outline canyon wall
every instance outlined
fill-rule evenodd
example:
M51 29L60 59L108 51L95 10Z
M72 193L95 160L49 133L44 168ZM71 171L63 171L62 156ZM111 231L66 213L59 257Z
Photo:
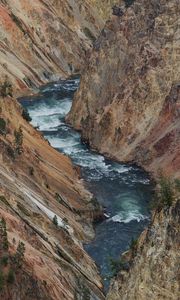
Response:
M161 168L168 174L178 177L180 173L180 112L179 108L180 102L180 34L179 30L180 22L180 7L178 1L154 0L149 1L137 0L129 7L121 6L106 24L95 44L92 52L89 56L82 78L80 87L77 93L70 113L67 119L75 128L82 131L83 138L89 143L91 147L107 155L120 161L134 161L148 170L155 173Z
M46 0L29 1L25 0L0 0L0 83L1 87L0 108L0 264L0 298L5 300L28 299L68 299L105 299L102 290L102 283L96 265L83 249L83 242L89 241L94 235L92 224L94 219L101 215L100 207L85 188L77 170L68 158L51 148L47 141L25 120L27 116L12 95L18 95L33 89L46 82L60 78L65 78L70 75L81 71L83 65L86 59L86 54L99 34L104 25L103 16L99 10L99 1L89 0L68 1ZM21 267L18 256L24 247L25 251ZM7 228L4 233L3 230L4 219ZM102 7L105 14L106 7ZM3 239L7 234L7 240Z
M1 230L2 224L0 223L0 298L5 300L26 299L55 299L84 299L85 295L92 295L92 299L104 299L101 289L102 285L96 265L83 249L82 243L90 240L95 235L91 223L100 213L99 207L93 199L91 194L85 189L76 169L72 165L70 159L53 149L48 143L23 117L22 109L15 99L8 97L0 100L0 221L4 218L6 223L9 248L7 252L6 246L7 242L2 242L4 235ZM21 268L17 265L16 253L20 241L24 244L25 250ZM8 278L8 270L14 272L13 283Z
M81 130L83 138L89 143L91 147L119 161L132 161L139 164L156 176L160 169L166 174L176 178L180 177L180 41L180 7L177 0L168 1L164 0L154 1L137 0L130 6L121 5L112 17L106 24L95 44L92 52L89 56L81 81L80 87L76 94L71 111L67 117L67 121L77 129ZM120 271L112 281L110 289L107 296L107 300L134 300L161 299L174 300L179 299L179 270L178 266L180 241L179 239L180 211L179 195L178 194L171 207L156 209L152 216L151 223L128 252L123 254L121 261Z
M98 35L103 26L104 22L96 8L96 2L92 1L75 1L39 0L35 1L21 0L0 0L0 66L1 82L6 74L12 82L14 87L22 93L22 89L34 88L45 82L70 75L75 72L80 72L85 60L86 51L91 48L93 42Z
M170 209L164 209L159 212L154 213L151 224L150 224L148 229L143 232L138 241L137 249L133 250L136 252L129 270L124 270L120 272L112 283L109 292L107 296L107 300L146 300L150 299L155 300L175 300L179 299L180 281L179 282L180 277L179 262L180 257L179 253L180 243L179 227L180 223L180 198Z

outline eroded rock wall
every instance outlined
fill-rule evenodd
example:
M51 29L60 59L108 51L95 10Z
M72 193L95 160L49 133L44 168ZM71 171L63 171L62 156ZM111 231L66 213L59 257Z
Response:
M180 113L179 109L180 101L180 34L179 30L180 22L180 7L178 1L154 0L149 1L137 0L128 8L121 6L119 16L114 16L107 22L90 55L84 72L79 90L76 95L71 111L67 119L74 127L81 130L84 139L88 141L93 148L120 161L134 161L150 171L157 173L159 167L173 176L180 176Z
M73 1L39 0L35 1L21 0L2 0L0 3L0 73L2 80L6 74L13 83L14 89L20 90L30 88L36 87L45 82L70 75L75 72L80 72L85 60L86 51L91 47L94 40L98 35L104 23L99 13L96 8L96 3L89 1Z
M1 267L0 278L0 298L5 300L28 299L55 299L84 299L85 295L91 295L96 299L104 299L101 289L102 285L96 265L83 249L82 243L91 239L94 235L92 224L93 218L100 213L98 206L94 207L92 196L84 187L76 170L69 159L52 148L44 138L22 118L22 109L15 99L8 97L0 100L0 221L3 217L6 222L9 247L9 255L13 256L17 249L19 241L23 242L25 246L25 255L21 269L12 266L15 277L13 284L7 281L7 267ZM6 255L1 250L2 245L0 242L0 261ZM53 221L56 214L58 225ZM2 275L3 277L3 288L2 285Z
M180 225L180 199L169 209L163 209L160 213L156 212L153 216L152 221L148 229L143 232L138 241L138 245L137 252L129 271L123 271L117 275L117 278L112 283L109 292L107 296L107 300L146 300L150 299L155 300L175 300L179 299L180 277L179 262L180 257L179 253L180 241L179 231Z

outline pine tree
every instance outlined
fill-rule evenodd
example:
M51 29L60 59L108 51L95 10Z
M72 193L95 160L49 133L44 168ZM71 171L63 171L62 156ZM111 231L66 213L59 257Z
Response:
M19 268L23 265L22 264L24 259L25 248L25 244L24 243L19 241L18 247L17 248L16 253L14 257L14 261L18 269Z
M3 250L8 251L9 247L8 241L7 234L6 222L4 218L2 218L1 222L0 231L2 235L2 242Z
M23 132L21 127L19 127L19 129L14 131L15 141L15 145L17 154L21 155L19 154L21 154L23 150L22 146L23 142Z
M58 226L58 220L56 215L54 215L53 222L55 226Z

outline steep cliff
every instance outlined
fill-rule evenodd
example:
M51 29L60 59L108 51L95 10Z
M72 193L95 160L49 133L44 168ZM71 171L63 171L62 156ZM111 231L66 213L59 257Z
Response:
M158 1L152 0L148 1L142 0L137 0L129 7L122 6L106 25L95 44L82 77L80 88L76 95L71 111L67 119L74 127L82 131L83 138L88 141L93 148L120 161L134 161L155 174L159 168L174 176L180 176L180 113L179 109L180 99L180 34L179 30L180 22L180 7L178 1L174 0L170 1L162 0Z
M33 88L47 81L60 77L64 77L80 70L85 60L85 53L91 47L92 43L99 33L103 25L103 21L96 9L96 3L91 1L75 1L39 0L35 1L21 0L0 0L0 74L4 76L8 75L15 87L19 90L25 88Z
M111 285L110 290L107 296L107 300L146 300L150 299L155 300L175 300L179 299L179 291L180 287L179 282L180 275L179 264L179 257L180 237L179 233L180 219L180 199L169 209L163 209L160 213L156 212L153 216L152 222L147 230L145 230L138 241L138 245L136 251L135 258L134 258L129 271L125 270L118 274L116 280L113 281Z
M3 217L6 223L9 248L7 252L6 244L0 243L0 298L5 300L26 299L84 299L85 295L91 295L96 299L104 299L101 290L102 285L97 268L92 260L83 249L82 243L93 237L92 221L100 212L98 205L94 207L94 201L91 194L85 190L83 184L69 159L50 147L48 143L22 116L28 118L14 98L8 97L0 100L0 221ZM25 250L22 267L18 267L16 253L19 242L23 242ZM0 240L3 238L0 222ZM13 277L7 273L11 269L14 275Z
M84 187L76 170L69 159L53 149L36 130L31 127L26 120L28 116L12 96L35 88L45 82L70 75L80 71L85 61L86 53L91 47L103 26L104 22L99 12L99 1L90 0L84 1L73 1L39 0L35 1L13 0L0 0L0 76L0 100L0 298L5 300L26 299L36 300L41 299L89 299L90 295L92 299L104 299L101 280L96 265L83 249L82 243L92 238L94 234L91 221L102 213L91 195ZM2 228L4 223L7 228L4 232ZM19 261L21 257L21 268Z

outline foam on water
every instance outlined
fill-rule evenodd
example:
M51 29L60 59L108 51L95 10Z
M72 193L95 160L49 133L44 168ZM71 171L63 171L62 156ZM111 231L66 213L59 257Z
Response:
M44 131L49 130L47 131L52 131L56 128L62 124L62 122L60 120L59 115L55 115L51 116L44 116L40 118L38 116L33 118L33 121L31 122L34 127L38 127L40 129L38 130Z
M33 106L29 108L29 114L30 114L32 118L37 117L51 116L52 115L58 114L61 116L65 116L69 111L71 107L72 101L71 103L70 99L65 99L62 101L56 101L55 103L51 103L49 106L47 103L40 103L36 105L38 106L31 105Z
M139 211L130 211L128 212L120 212L116 215L110 218L108 221L118 222L121 223L121 222L124 223L130 223L128 222L135 221L140 222L140 221L148 219L148 217L144 215L139 213Z
M136 166L114 162L97 153L92 152L81 140L80 134L64 123L65 116L69 111L71 106L73 93L77 88L79 83L79 79L56 82L40 88L40 93L37 97L37 101L28 101L25 98L24 104L27 108L32 118L32 124L39 127L52 146L70 157L76 165L81 166L83 176L89 189L99 201L106 208L105 212L109 219L96 226L96 237L91 243L86 246L86 250L95 260L100 267L102 275L107 278L111 272L108 262L107 256L111 256L119 259L119 255L127 249L130 241L141 233L149 218L148 203L151 197L150 194L152 191L149 178L143 171ZM104 283L107 288L109 281L105 279Z

